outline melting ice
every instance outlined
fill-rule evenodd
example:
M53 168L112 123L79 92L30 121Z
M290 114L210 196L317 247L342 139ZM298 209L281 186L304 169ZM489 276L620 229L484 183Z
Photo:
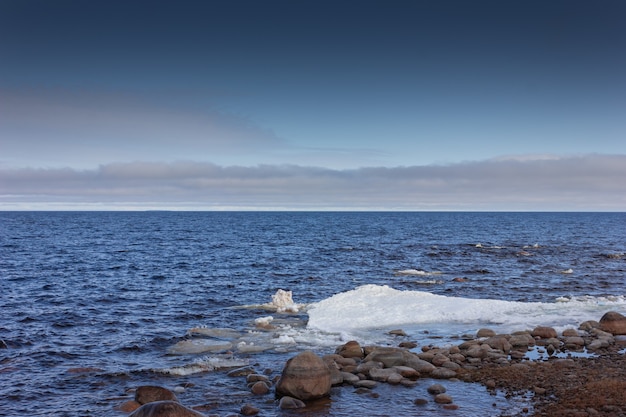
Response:
M622 297L603 298L589 297L582 299L560 299L556 303L521 302L487 299L474 299L458 297L448 297L420 291L399 291L388 286L364 285L353 290L337 294L319 302L310 305L307 311L309 317L308 328L329 332L343 332L348 333L359 330L387 328L395 326L418 325L438 323L444 325L475 324L477 328L481 326L492 325L503 331L524 330L539 325L544 325L557 327L577 326L585 320L599 320L603 313L612 310L623 311L626 307L626 300Z

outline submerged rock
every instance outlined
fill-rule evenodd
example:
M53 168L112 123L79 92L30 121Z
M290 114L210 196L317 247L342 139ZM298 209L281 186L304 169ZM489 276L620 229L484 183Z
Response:
M294 409L303 408L306 406L304 402L298 399L288 396L284 396L280 399L279 403L279 407L282 409Z
M242 415L246 416L250 416L257 415L260 411L260 409L254 406L249 404L246 404L242 406L240 411Z
M173 401L159 401L148 403L142 406L132 413L129 417L204 417L204 415L186 407L185 407L178 403Z

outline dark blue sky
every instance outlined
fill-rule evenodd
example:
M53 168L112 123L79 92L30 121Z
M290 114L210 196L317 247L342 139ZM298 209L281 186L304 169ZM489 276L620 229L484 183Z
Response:
M335 169L446 164L497 159L549 159L590 154L626 154L626 1L593 1L239 1L66 1L0 0L0 167L91 169L103 164L139 161L168 163L181 160L243 166L290 164Z

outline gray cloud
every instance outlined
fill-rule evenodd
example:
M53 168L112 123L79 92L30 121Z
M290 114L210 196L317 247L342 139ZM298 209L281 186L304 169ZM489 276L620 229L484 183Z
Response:
M6 165L19 166L25 161L42 165L55 161L56 165L80 162L80 167L93 167L109 161L143 159L151 160L202 159L214 159L219 155L237 154L241 155L262 153L287 147L287 143L273 132L254 123L247 117L217 110L208 104L191 109L181 109L177 102L170 105L163 98L152 101L147 97L122 93L79 92L67 90L58 90L33 93L0 89L0 145L3 150L2 162Z
M151 208L204 209L236 208L277 209L355 209L448 210L626 210L626 155L585 155L573 157L528 159L514 158L463 163L441 166L417 166L386 168L377 167L343 170L292 165L222 166L210 163L185 161L172 163L140 162L107 164L93 170L55 169L0 169L0 205L1 209L59 207L70 208Z

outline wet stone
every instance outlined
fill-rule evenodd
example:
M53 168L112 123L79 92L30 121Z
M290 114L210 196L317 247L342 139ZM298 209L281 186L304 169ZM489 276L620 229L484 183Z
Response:
M371 389L377 386L379 384L375 381L369 380L361 380L359 381L354 383L353 385L356 387L361 387Z
M284 396L280 399L279 403L279 407L282 409L297 409L306 407L305 403L302 401L298 399L288 396Z
M443 393L441 394L437 394L434 399L435 402L439 404L451 404L453 401L451 396L447 394Z
M158 401L173 401L178 402L177 398L173 392L165 388L158 386L141 386L136 389L135 394L135 401L140 404L145 404Z
M427 390L429 393L434 395L444 393L447 391L445 387L443 385L439 384L434 384L429 387L428 388Z

